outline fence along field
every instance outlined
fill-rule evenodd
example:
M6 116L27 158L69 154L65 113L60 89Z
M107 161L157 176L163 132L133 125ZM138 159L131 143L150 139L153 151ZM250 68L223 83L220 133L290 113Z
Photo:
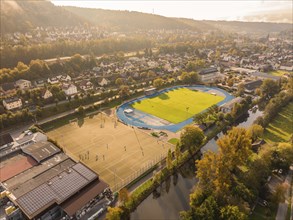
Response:
M130 182L167 155L168 149L174 147L172 145L153 137L141 130L135 127L128 126L116 121L114 118L100 112L98 115L88 117L83 120L73 121L68 124L48 132L47 135L58 142L68 155L72 156L73 158L82 162L99 174L101 178L109 184L114 191Z

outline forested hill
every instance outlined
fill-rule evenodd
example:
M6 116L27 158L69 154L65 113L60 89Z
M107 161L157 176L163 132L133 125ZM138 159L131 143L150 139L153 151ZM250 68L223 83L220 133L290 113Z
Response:
M34 28L42 26L43 27L52 26L54 27L71 26L83 25L87 21L68 11L61 7L54 6L50 1L42 0L1 0L1 18L1 33L16 32L24 32Z
M186 29L200 31L216 30L220 30L232 32L241 32L252 33L267 34L273 32L278 32L291 29L293 25L289 24L276 23L254 22L226 21L202 21L190 19L180 18L173 18L150 14L138 12L124 11L119 11L98 9L94 9L73 7L63 7L67 10L87 20L91 23L95 25L100 26L110 27L115 30L122 31L144 29L144 30L155 29Z
M93 24L97 26L102 26L110 28L114 30L121 31L137 30L142 29L142 30L159 29L184 29L191 28L190 25L184 23L176 19L157 15L138 12L130 11L119 11L113 10L95 9L72 7L63 7L67 10L87 20ZM193 29L197 29L195 26Z
M51 26L55 27L84 25L85 23L92 25L108 28L115 31L125 31L159 29L185 29L199 31L215 30L219 29L225 31L254 33L267 34L273 32L278 32L291 29L292 28L291 24L279 24L275 23L251 22L221 21L198 21L190 19L178 18L173 18L150 14L137 12L82 8L74 7L62 7L53 5L50 1L46 0L1 0L1 33L15 32L17 31L24 32L36 27L40 26L44 27Z
M217 21L205 20L201 21L197 20L182 18L176 18L176 20L188 25L193 28L194 27L202 31L213 30L221 30L230 32L241 33L241 32L257 34L266 34L274 32L278 32L292 30L292 24L286 23L281 23L259 22L253 22L231 21Z
M292 30L292 24L284 23L279 23L259 22L250 22L230 21L207 21L206 23L218 29L219 29L232 32L241 32L252 33L267 34L273 32L280 32L286 30Z

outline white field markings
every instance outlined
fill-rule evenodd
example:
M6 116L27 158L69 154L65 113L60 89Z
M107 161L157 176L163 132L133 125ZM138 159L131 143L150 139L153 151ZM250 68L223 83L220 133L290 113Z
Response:
M148 134L139 130L129 131L135 128L127 126L114 130L115 134L96 134L99 130L107 128L103 127L97 126L102 120L94 120L90 119L86 119L83 126L89 126L87 127L96 126L85 135L98 135L90 139L90 143L81 144L81 140L84 139L84 135L71 135L72 131L80 128L76 122L73 126L68 127L68 129L61 129L62 133L57 129L51 132L52 136L54 136L57 141L60 141L61 146L75 154L75 156L82 155L86 156L88 151L89 159L83 160L82 161L101 173L106 171L111 173L106 176L113 175L124 181L130 177L134 173L138 172L138 170L146 167L154 161L157 161L162 155L166 155L167 150L170 146L165 143L159 143L159 140L155 141L153 139L150 143L151 137L146 138ZM117 144L117 139L115 136L121 137L125 136L125 129L128 129L129 135L134 136L133 138L137 140L133 144L137 148L136 150L131 147L127 147L127 151L126 154L117 153L107 149L107 143L109 148L112 148L114 144L117 151L124 151L124 146L121 144ZM100 138L99 135L111 137L109 141L102 140L99 144L100 145L97 149L97 144L96 140ZM110 124L114 125L113 118L104 117L107 119L105 125ZM142 155L142 150L146 154L139 160L135 159L138 155ZM98 150L99 156L98 161L93 161ZM163 145L163 153L161 148L159 153L157 149ZM106 154L112 154L112 157L108 160L109 155ZM125 168L132 172L125 172L124 168ZM76 146L68 146L73 144L71 143L76 143ZM126 175L130 173L126 178L120 178ZM106 155L103 161L102 155ZM100 117L95 117L95 119L100 119ZM64 137L69 137L71 138L64 139ZM164 145L169 147L165 149ZM129 142L126 138L125 142ZM130 165L127 161L131 161ZM88 147L85 148L84 144ZM157 152L155 155L154 152ZM115 159L119 158L119 160Z

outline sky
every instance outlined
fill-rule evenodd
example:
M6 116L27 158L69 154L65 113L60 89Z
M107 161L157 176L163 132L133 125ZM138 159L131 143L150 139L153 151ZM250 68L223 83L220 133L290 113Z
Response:
M231 0L227 1L215 0L207 0L203 1L197 0L181 1L175 0L171 1L165 0L150 0L146 1L134 0L131 1L115 0L102 1L98 0L52 0L52 3L56 5L61 5L94 8L135 11L148 13L152 13L169 17L178 17L191 18L197 20L247 20L251 17L258 15L258 21L264 21L260 15L267 14L272 12L276 14L283 11L293 11L293 1L289 0ZM289 23L292 18L289 13ZM282 14L278 14L281 18Z

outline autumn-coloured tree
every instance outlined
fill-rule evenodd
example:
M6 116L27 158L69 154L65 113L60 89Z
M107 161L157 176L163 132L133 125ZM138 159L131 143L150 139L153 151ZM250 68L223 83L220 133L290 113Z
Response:
M172 168L172 153L170 148L168 151L168 154L166 160L166 165L168 170L171 170Z
M234 220L243 220L247 219L244 213L240 212L239 208L237 206L233 206L229 205L224 207L220 210L220 213L221 219Z
M119 196L119 201L123 203L121 204L125 204L129 199L129 193L127 189L126 188L122 188L119 192L118 194Z
M181 152L180 145L177 141L175 149L175 157L178 164L179 159L180 160L182 153Z
M164 84L164 80L162 78L158 78L153 81L153 86L157 88L159 88Z
M123 79L122 78L118 78L115 80L115 84L119 86L123 85L124 83Z
M249 135L251 136L252 142L256 141L258 138L262 137L263 133L264 130L262 126L255 124L253 124L248 130Z
M119 220L121 219L122 209L118 207L108 207L107 213L106 216L106 220Z
M200 147L204 140L205 136L202 130L196 126L191 125L187 125L189 126L184 127L183 131L180 136L180 140L183 146L190 148L191 147Z
M219 139L218 139L217 143L219 147L220 152L219 152L222 159L225 163L226 167L231 171L237 167L238 166L245 164L245 163L252 152L251 149L251 141L250 136L247 131L247 130L243 128L233 127L227 134Z

